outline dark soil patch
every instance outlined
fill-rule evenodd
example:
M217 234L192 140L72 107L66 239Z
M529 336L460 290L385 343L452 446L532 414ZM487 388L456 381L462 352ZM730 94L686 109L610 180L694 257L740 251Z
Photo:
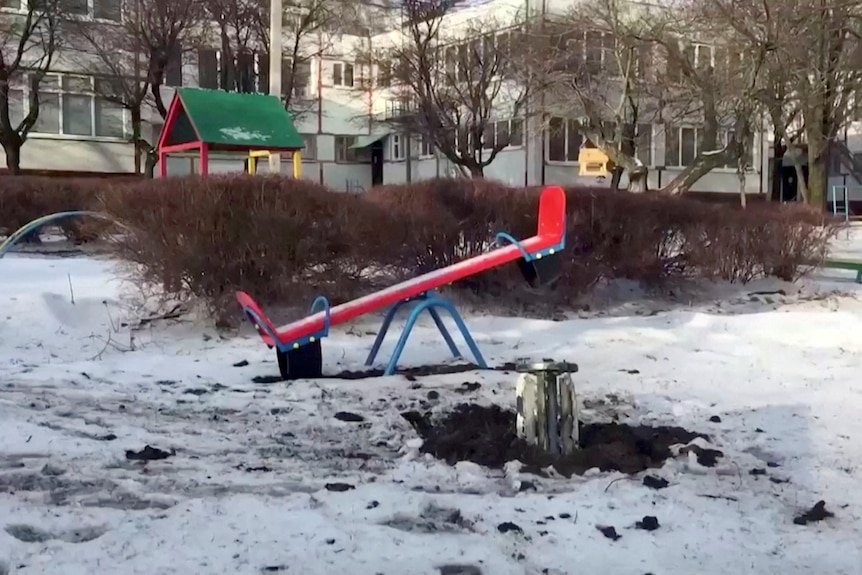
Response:
M638 529L649 531L653 531L657 530L660 526L658 520L655 516L644 516L642 520L636 522L635 527Z
M483 370L480 367L471 363L464 364L442 364L419 366L399 369L396 375L401 375L409 381L416 381L417 377L457 374ZM380 377L384 376L384 369L359 370L355 371L347 370L335 373L324 374L322 378L331 379L357 380ZM283 380L277 376L253 376L252 381L258 384L265 384L278 383ZM487 369L491 371L514 371L516 367L515 363L508 363ZM464 391L473 391L473 389L464 388Z
M334 418L341 421L345 422L349 422L356 423L365 421L364 417L358 414L350 412L341 411L334 414Z
M559 457L540 452L516 437L516 414L496 406L487 407L474 404L462 404L438 420L432 419L429 413L407 412L402 414L424 440L421 450L454 465L459 461L469 461L492 468L501 468L509 461L517 459L523 463L525 471L540 473L541 469L552 466L563 475L581 474L592 468L631 474L659 466L671 456L670 445L687 444L698 437L708 440L707 436L676 427L633 426L616 423L601 423L582 425L580 429L580 450L566 457Z
M794 518L794 524L799 525L806 525L810 523L822 521L828 518L834 517L834 514L826 509L825 502L821 500L814 505L811 509L800 515Z
M166 459L174 455L174 453L151 447L150 445L146 445L141 451L127 450L125 454L127 460L138 461L153 461Z

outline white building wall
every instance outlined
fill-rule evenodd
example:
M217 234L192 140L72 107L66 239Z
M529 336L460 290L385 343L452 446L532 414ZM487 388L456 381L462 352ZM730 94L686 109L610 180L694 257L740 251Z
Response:
M303 157L303 178L316 181L338 191L363 191L371 188L371 167L367 151L359 153L356 161L345 161L338 157L336 143L340 138L366 136L384 129L373 121L385 111L385 102L392 92L379 90L373 94L358 81L369 76L369 71L360 69L354 62L357 53L366 49L365 38L346 36L323 39L327 46L326 57L312 57L308 96L310 100L302 102L303 112L295 124L312 148ZM134 164L133 146L118 139L78 138L33 134L22 149L22 168L102 172L132 172ZM547 147L546 136L541 130L539 118L526 118L524 145L516 149L504 150L485 171L486 177L513 185L609 185L578 175L578 163L556 163L543 161ZM542 8L539 0L491 0L452 14L444 29L454 37L462 30L489 16L500 26L521 19L525 13L535 13ZM411 180L418 180L435 177L451 177L455 171L444 157L411 159ZM657 187L670 181L680 170L675 168L655 169L664 162L664 141L660 127L655 127L649 185ZM766 189L769 147L766 138L758 138L759 149L755 156L756 170L746 176L746 193L755 194ZM737 193L737 177L733 170L714 170L695 185L696 191ZM407 161L390 159L390 143L387 138L383 143L386 156L383 172L383 183L401 183L407 181ZM354 63L354 87L334 85L334 66ZM211 172L242 171L242 158L213 158ZM198 69L195 55L188 55L183 67L183 85L198 85ZM189 158L177 157L170 160L168 174L186 174L197 167ZM848 130L847 143L851 150L862 150L862 123ZM376 48L398 40L400 31L395 30L371 39ZM549 12L564 12L570 8L571 1L543 0ZM149 111L145 133L160 130L161 118L153 111ZM58 70L75 70L76 59L70 56L59 59ZM165 104L170 102L174 88L162 87ZM289 158L284 158L282 173L290 173L292 169ZM259 171L266 171L266 162L260 162ZM861 185L858 192L862 201Z

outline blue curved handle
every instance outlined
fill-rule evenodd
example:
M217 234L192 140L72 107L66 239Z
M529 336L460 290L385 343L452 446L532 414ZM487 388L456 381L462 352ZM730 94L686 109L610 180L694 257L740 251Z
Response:
M268 322L266 322L253 310L249 308L242 308L246 316L257 328L264 331L273 341L273 345L281 349L280 340L276 333L268 327Z
M495 237L495 243L502 244L504 240L510 244L514 245L518 248L525 260L529 261L533 259L533 258L526 250L521 243L508 233L502 232L498 232Z
M318 308L322 305L324 313L324 331L327 336L328 334L330 326L331 314L330 304L328 300L325 296L318 296L313 302L310 311L310 315L315 313L320 310Z
M36 229L50 222L72 217L81 216L89 216L112 221L116 224L123 226L109 215L101 212L83 211L68 211L49 214L33 220L20 228L7 237L5 241L0 242L0 259L19 241L26 235Z

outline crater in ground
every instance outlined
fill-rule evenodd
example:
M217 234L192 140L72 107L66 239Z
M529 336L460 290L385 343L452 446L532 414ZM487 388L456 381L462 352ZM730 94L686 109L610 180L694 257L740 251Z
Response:
M618 471L629 474L660 466L671 456L670 445L686 444L699 437L709 441L708 436L672 426L633 426L616 422L580 424L580 449L571 455L557 456L544 453L527 444L516 436L516 413L497 406L485 406L474 404L461 404L451 411L436 417L429 413L410 411L401 414L414 428L424 441L420 450L452 465L460 461L470 461L487 467L501 469L508 461L517 460L524 464L524 471L542 474L541 470L550 466L563 475L583 474L587 469L598 468L603 471Z

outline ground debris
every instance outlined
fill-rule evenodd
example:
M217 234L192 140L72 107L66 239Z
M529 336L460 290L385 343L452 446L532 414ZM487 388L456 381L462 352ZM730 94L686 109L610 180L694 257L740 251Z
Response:
M580 431L580 449L570 455L556 456L539 451L516 436L516 413L495 405L461 404L450 412L436 418L429 413L409 412L401 414L424 440L420 450L452 464L462 461L470 461L487 467L500 469L509 461L518 460L524 464L523 471L540 474L550 466L565 477L582 473L596 467L602 471L617 471L632 474L659 466L672 455L669 447L676 444L687 444L699 437L708 441L709 437L677 427L632 426L613 422L582 425Z
M793 523L797 525L806 525L809 523L818 522L835 516L834 514L825 508L825 501L821 500L816 503L813 507L804 513L794 518Z
M141 451L128 450L124 453L127 460L138 461L153 461L166 459L176 454L173 450L169 452L147 445Z

